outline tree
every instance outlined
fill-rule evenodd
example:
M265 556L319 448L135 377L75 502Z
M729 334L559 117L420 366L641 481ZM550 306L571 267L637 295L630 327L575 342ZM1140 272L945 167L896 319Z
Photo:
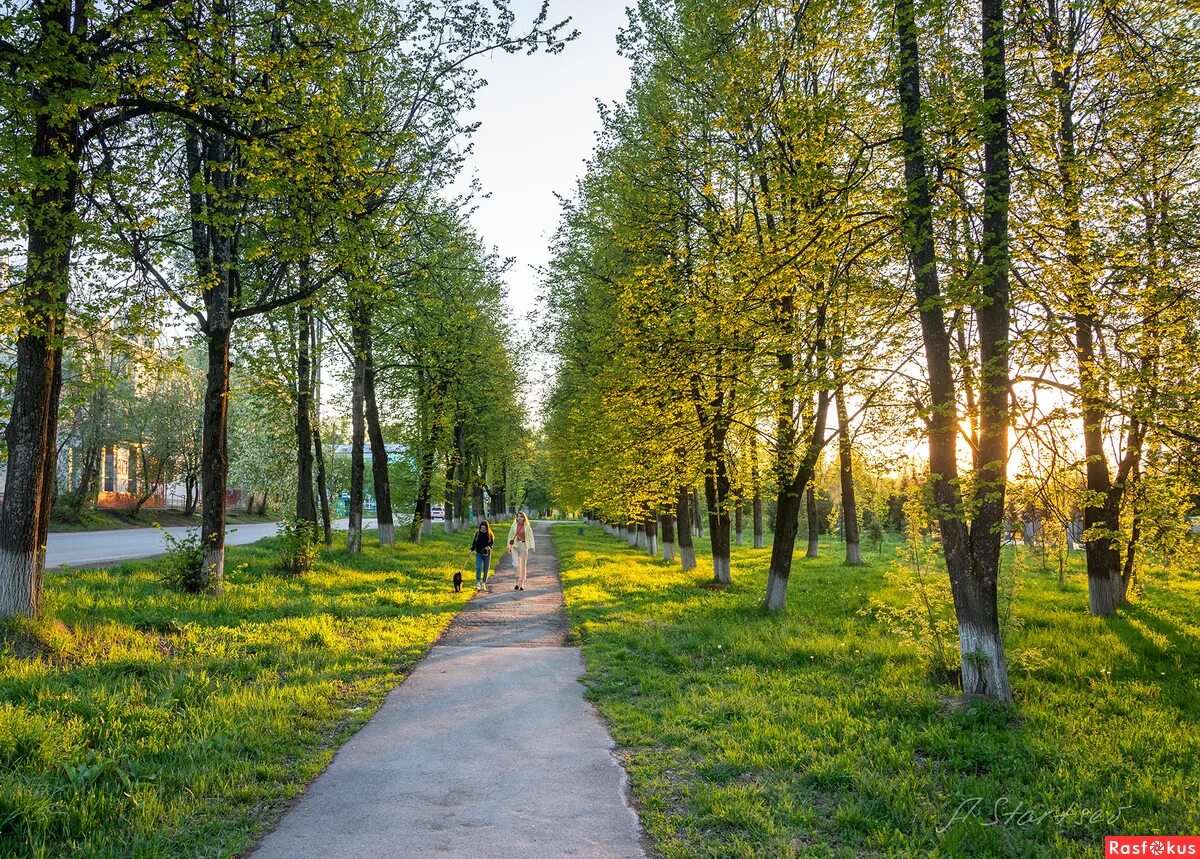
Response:
M905 242L913 274L916 303L920 316L929 386L928 431L930 482L958 621L964 694L1012 701L997 611L997 581L1008 455L1009 393L1009 256L1008 243L1009 155L1003 0L982 0L980 55L983 87L979 115L984 161L980 254L981 270L972 308L978 324L979 358L974 377L978 382L977 435L974 445L973 487L970 499L963 496L957 459L958 416L951 337L943 311L945 303L936 259L932 193L923 120L917 21L912 0L896 0L896 18L899 97L905 166Z
M155 27L174 3L119 4L89 13L66 0L28 5L6 4L0 58L8 73L0 92L0 122L4 129L0 166L8 192L2 204L4 226L19 225L5 240L24 242L24 258L16 269L5 273L17 285L11 323L16 335L16 360L5 440L7 455L7 489L0 511L0 618L40 614L44 554L56 473L56 423L62 379L62 357L73 261L86 228L77 204L89 176L84 165L101 135L158 112L190 113L158 73L166 67L169 50L155 35Z

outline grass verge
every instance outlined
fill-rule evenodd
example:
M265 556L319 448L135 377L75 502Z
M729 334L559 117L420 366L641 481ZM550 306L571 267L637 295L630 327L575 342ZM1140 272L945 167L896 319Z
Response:
M335 750L375 712L385 695L422 656L469 594L452 594L449 577L462 558L463 538L436 534L418 546L371 547L355 558L336 548L323 553L314 572L300 579L276 575L274 540L228 550L226 591L219 597L186 596L158 586L154 560L47 578L48 621L0 627L0 856L226 857L238 854L273 823L287 803L327 765Z
M965 857L1098 857L1106 834L1191 834L1200 830L1196 775L1200 761L1200 625L1200 583L1180 577L1148 585L1139 601L1108 621L1088 616L1085 578L1076 568L1062 586L1050 572L1024 573L1013 611L1023 621L1010 637L1017 704L1012 711L954 706L954 690L930 681L918 656L866 612L870 596L886 593L885 558L855 569L841 566L836 544L826 543L822 559L794 563L787 614L770 617L760 609L770 550L735 549L733 587L710 590L711 562L688 574L636 551L596 528L558 527L553 534L560 557L568 615L586 658L589 695L608 720L625 757L641 819L657 850L665 857L835 857L886 856ZM708 541L697 541L697 556L707 553Z
M152 528L158 525L165 527L201 527L200 515L186 516L181 511L167 510L143 510L136 518L121 511L88 508L83 511L77 520L67 521L51 518L50 533L71 533L110 530L122 530L138 528ZM262 516L238 510L227 510L226 521L228 525L277 522L280 516L272 514Z

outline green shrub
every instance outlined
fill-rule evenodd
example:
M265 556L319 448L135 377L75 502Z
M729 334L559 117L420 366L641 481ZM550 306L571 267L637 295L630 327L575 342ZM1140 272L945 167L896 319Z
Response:
M318 547L315 522L293 517L287 517L277 526L278 550L278 566L284 572L295 575L303 575L310 571L318 555Z
M910 495L904 502L906 541L885 574L886 581L896 592L910 594L910 600L896 601L893 595L872 595L860 615L872 615L894 635L919 650L930 676L941 682L957 682L958 629L954 616L950 583L942 565L939 543L926 537L930 523L924 499L919 491Z
M187 593L202 593L208 586L209 582L203 568L203 552L199 529L189 529L182 538L176 538L160 526L156 526L162 533L169 548L158 565L160 582L171 589Z

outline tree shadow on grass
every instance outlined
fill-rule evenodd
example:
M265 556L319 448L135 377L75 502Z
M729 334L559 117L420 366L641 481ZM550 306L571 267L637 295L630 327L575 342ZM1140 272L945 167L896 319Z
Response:
M767 558L734 553L735 588L717 593L703 590L704 572L683 574L604 534L557 534L569 611L584 644L590 696L610 719L616 740L631 751L630 768L638 801L652 810L650 827L662 849L672 844L703 855L784 855L801 843L820 845L831 854L868 855L1040 856L1085 855L1099 846L1106 824L1059 825L1054 816L1079 798L1053 775L1080 750L1033 742L1021 712L977 702L952 708L940 706L957 691L930 683L917 656L859 608L888 586L880 563L867 568L843 568L838 557L806 562L796 559L787 613L769 616L759 607ZM1112 799L1111 790L1082 800ZM959 805L978 799L956 818ZM1032 807L1040 820L1023 816Z

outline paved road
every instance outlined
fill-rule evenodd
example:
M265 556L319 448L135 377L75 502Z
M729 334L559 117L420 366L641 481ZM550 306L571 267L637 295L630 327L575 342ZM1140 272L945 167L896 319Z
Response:
M126 529L69 533L52 533L48 537L46 567L52 569L66 565L74 567L93 567L122 561L152 557L163 554L166 550L166 540L157 528L132 528ZM243 545L276 534L276 523L235 524L226 530L226 545ZM171 527L164 530L176 538L184 536L189 529L185 527ZM346 530L347 520L340 520L334 525L341 530ZM376 527L372 519L364 524L368 529Z
M589 857L643 859L638 819L626 800L626 775L613 754L613 741L586 699L579 678L585 669L579 649L565 646L567 625L549 528L537 526L538 552L531 557L526 591L515 592L511 560L506 558L487 594L475 594L431 652L400 687L392 691L377 715L339 751L329 768L307 789L295 807L250 855L252 859L383 859L387 857L460 857L473 859Z

